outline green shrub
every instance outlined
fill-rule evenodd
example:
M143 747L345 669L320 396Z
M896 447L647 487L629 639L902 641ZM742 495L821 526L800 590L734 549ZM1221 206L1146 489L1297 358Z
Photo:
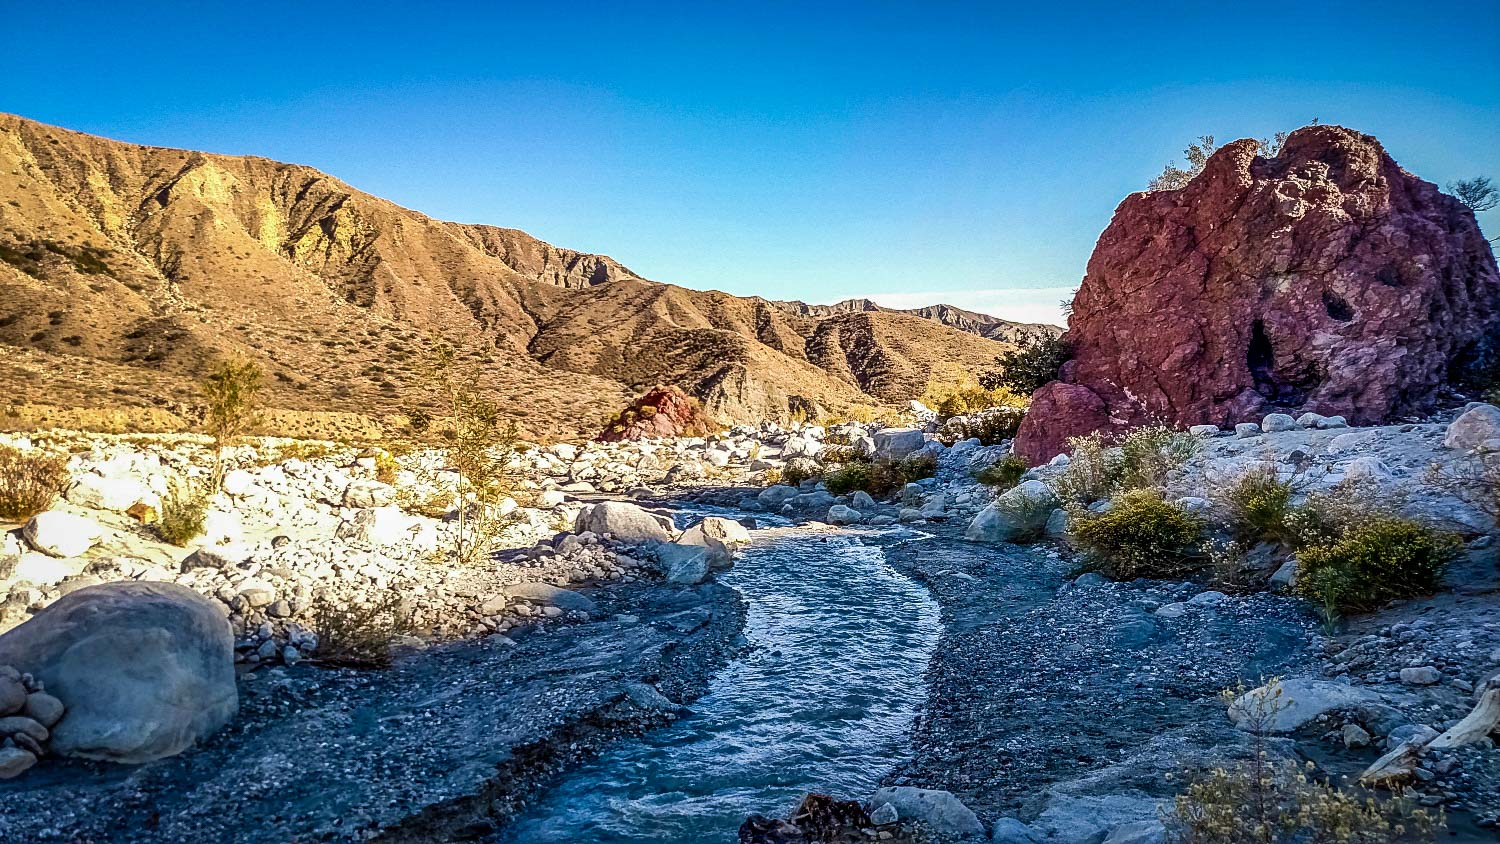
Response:
M181 480L170 483L168 494L162 496L158 522L155 526L156 533L166 542L181 547L203 534L208 506L207 495L203 489L189 481Z
M1283 480L1276 466L1268 463L1251 468L1214 492L1213 497L1224 522L1239 540L1251 543L1262 541L1288 542L1293 535L1289 524L1295 487L1291 480Z
M1064 504L1087 505L1109 497L1118 485L1122 471L1122 455L1119 449L1110 448L1102 434L1095 433L1069 439L1070 461L1051 485Z
M795 458L786 462L781 473L781 482L795 487L804 481L816 479L823 476L823 469L813 460Z
M1160 425L1152 425L1134 429L1119 437L1118 444L1121 450L1121 472L1119 482L1123 489L1151 488L1163 485L1170 471L1181 466L1196 453L1201 443L1198 437Z
M984 445L995 445L1014 437L1024 416L1024 410L1014 407L997 407L970 415L947 419L940 432L942 439L950 444L959 441L972 438L977 439Z
M1001 491L1007 490L1017 485L1024 474L1030 468L1024 458L1014 454L1009 454L992 464L981 469L973 474L975 479L983 484L994 487Z
M1061 337L1023 338L1015 351L1004 353L996 358L998 370L984 373L979 378L981 385L989 389L1008 388L1027 397L1042 386L1057 379L1060 367L1072 355L1069 346Z
M66 455L40 450L23 450L7 445L0 445L0 520L21 522L49 509L69 479Z
M1204 560L1201 546L1205 525L1203 520L1164 500L1158 492L1151 490L1131 490L1117 497L1106 512L1096 514L1075 506L1068 516L1073 542L1086 555L1090 568L1116 580L1128 580L1140 577L1159 578L1177 577L1197 568Z
M1283 699L1280 683L1272 679L1262 692L1246 696L1244 688L1224 692L1225 703L1237 710L1252 738L1247 758L1213 769L1188 771L1186 788L1176 797L1171 811L1162 818L1171 844L1363 844L1399 844L1433 841L1446 822L1441 810L1424 809L1402 794L1387 796L1352 788L1341 788L1316 777L1314 762L1300 766L1293 760L1272 759L1267 742L1277 714L1292 704Z
M873 496L879 497L889 495L906 484L932 476L936 473L937 459L929 453L911 454L899 461L880 461L876 462L852 461L834 466L826 470L823 479L829 491L837 495L846 494L862 490Z
M1436 590L1446 565L1457 555L1461 544L1455 537L1408 519L1386 517L1355 526L1336 542L1304 548L1297 554L1298 564L1297 592L1336 611L1371 611L1390 600L1431 594Z
M309 610L310 625L319 638L314 658L320 664L357 668L379 668L388 666L392 660L391 647L397 638L411 634L415 629L413 614L404 604L401 589L395 587L381 599L367 604L354 604L335 600L326 593L316 596Z
M870 491L875 480L876 468L874 464L858 461L835 465L824 473L823 480L829 491L836 495L848 494L857 490Z

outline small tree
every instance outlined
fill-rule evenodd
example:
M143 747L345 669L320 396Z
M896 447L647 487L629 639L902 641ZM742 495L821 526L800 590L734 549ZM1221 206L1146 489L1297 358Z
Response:
M238 359L225 359L216 364L199 386L205 403L203 430L213 438L215 451L212 482L215 492L220 488L223 474L223 457L225 448L247 433L260 421L260 394L263 378L261 369L254 362Z
M1450 193L1473 212L1478 213L1492 209L1500 205L1500 190L1495 187L1489 177L1477 177L1475 178L1450 182L1447 187Z
M1172 163L1167 164L1162 173L1149 183L1148 190L1152 191L1177 189L1185 186L1205 168L1208 159L1217 148L1215 137L1211 135L1199 136L1197 141L1188 145L1183 154L1189 166L1185 169L1181 168Z
M998 369L979 374L980 385L988 390L995 390L1003 387L1027 397L1047 383L1056 379L1061 366L1070 357L1071 351L1065 340L1060 337L1047 336L1025 338L1019 342L1016 350L999 355L995 361Z
M512 491L514 479L509 465L517 449L519 434L515 422L505 419L497 406L477 390L478 373L459 364L456 350L448 343L438 342L430 352L425 374L428 384L442 402L445 418L426 427L433 444L446 449L446 466L452 473L451 497L458 502L454 553L459 562L470 563L485 559L504 521L499 505Z

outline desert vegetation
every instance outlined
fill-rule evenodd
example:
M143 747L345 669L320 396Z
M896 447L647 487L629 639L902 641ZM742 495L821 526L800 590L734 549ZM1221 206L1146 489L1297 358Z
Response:
M15 522L23 521L50 508L69 479L66 455L38 449L25 450L6 444L0 444L0 520Z

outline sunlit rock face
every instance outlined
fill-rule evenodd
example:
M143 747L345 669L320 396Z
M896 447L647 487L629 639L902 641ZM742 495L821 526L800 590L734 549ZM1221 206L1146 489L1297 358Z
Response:
M1256 141L1239 140L1216 151L1201 174L1181 189L1136 193L1123 200L1096 247L1074 304L1068 335L1074 354L1057 381L1040 389L1017 439L1019 453L1037 462L1064 450L1067 437L1095 430L1116 430L1153 421L1230 425L1276 411L1343 415L1353 424L1369 424L1423 409L1453 369L1489 352L1500 336L1500 282L1493 253L1466 206L1398 166L1375 138L1336 126L1311 126L1292 133L1276 158L1259 157Z

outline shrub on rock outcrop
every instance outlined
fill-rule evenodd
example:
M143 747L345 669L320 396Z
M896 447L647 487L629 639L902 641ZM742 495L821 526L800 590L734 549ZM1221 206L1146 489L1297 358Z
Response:
M0 520L21 522L49 509L68 481L67 456L40 450L24 450L8 445L0 445Z
M1017 438L1017 452L1039 463L1066 449L1067 438L1097 430L1117 430L1157 418L1178 426L1209 422L1223 426L1277 412L1343 415L1353 424L1367 424L1423 409L1449 375L1500 342L1500 277L1493 254L1468 208L1397 166L1375 139L1337 126L1310 126L1291 133L1276 158L1260 157L1255 140L1236 141L1212 153L1203 172L1180 189L1132 194L1122 202L1092 255L1066 333L1074 355L1060 370L1060 379L1038 390Z
M1120 495L1107 510L1096 514L1076 507L1069 515L1069 528L1074 544L1084 553L1090 568L1116 580L1130 580L1138 577L1159 578L1177 577L1196 569L1203 562L1202 541L1206 525L1202 519L1163 499L1159 492L1149 490L1133 490Z
M1380 518L1354 527L1336 542L1304 548L1298 554L1299 569L1296 589L1301 594L1337 611L1372 611L1390 600L1432 594L1437 588L1446 565L1458 554L1461 544L1455 537L1408 519Z
M987 389L1007 388L1026 397L1057 378L1060 368L1071 357L1071 350L1064 337L1024 337L1016 350L1002 354L996 358L997 370L981 374L979 378L980 384Z
M610 419L596 439L601 442L613 442L661 437L683 437L704 436L719 428L704 411L699 401L676 386L656 386L633 402L625 409Z

